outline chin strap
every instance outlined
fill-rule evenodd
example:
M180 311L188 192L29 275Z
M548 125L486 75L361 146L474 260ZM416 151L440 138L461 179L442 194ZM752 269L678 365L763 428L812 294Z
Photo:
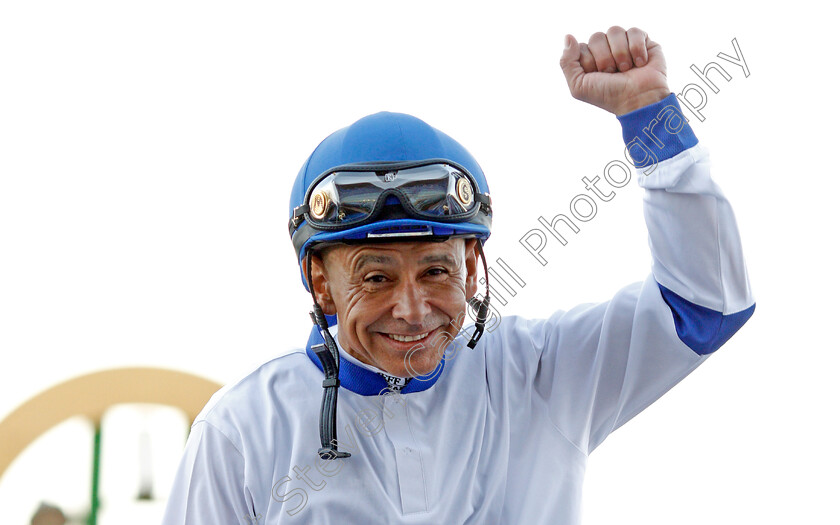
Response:
M483 264L485 276L485 285L486 289L484 298L480 301L474 297L469 300L469 305L477 312L475 324L475 329L471 338L466 347L473 349L482 335L483 335L489 309L490 300L489 277L486 261L482 246L481 240L477 240L480 256Z
M351 457L350 453L338 451L337 446L336 415L338 391L340 384L338 377L339 373L339 352L331 333L325 316L315 297L311 274L311 250L307 250L307 279L313 302L313 309L310 313L311 320L319 329L326 344L313 345L312 349L321 361L325 376L322 385L324 389L320 412L320 423L319 428L321 444L318 454L321 459L328 460Z

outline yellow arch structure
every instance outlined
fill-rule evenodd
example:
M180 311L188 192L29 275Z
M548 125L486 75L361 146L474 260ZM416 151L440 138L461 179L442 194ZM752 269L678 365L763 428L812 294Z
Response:
M172 406L182 409L192 422L210 398L223 385L192 374L167 369L135 367L105 370L74 378L59 384L31 398L0 422L0 478L16 457L32 442L52 427L71 417L81 415L87 417L99 428L103 414L112 405L128 403L151 403Z

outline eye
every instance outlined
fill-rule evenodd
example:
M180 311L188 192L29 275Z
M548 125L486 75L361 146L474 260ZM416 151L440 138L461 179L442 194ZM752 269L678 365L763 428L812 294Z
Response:
M431 276L437 276L442 275L448 273L446 269L442 268L433 268L429 270L428 270L427 274Z
M366 282L375 283L384 283L386 280L386 276L385 276L381 274L375 274L370 276L365 279Z

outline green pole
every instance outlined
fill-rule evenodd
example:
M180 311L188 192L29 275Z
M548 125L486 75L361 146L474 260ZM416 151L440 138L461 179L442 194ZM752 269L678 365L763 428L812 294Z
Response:
M92 478L91 503L91 507L87 522L88 525L96 525L99 506L99 495L98 491L99 485L100 456L101 452L101 424L98 420L95 424L95 429L93 455Z

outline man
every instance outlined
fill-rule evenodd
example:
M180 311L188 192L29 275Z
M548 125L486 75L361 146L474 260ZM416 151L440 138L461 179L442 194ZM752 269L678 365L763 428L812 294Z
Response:
M667 86L663 52L642 30L614 27L582 44L567 35L561 64L573 96L617 114L645 190L645 215L654 262L652 276L619 291L611 301L553 313L548 319L530 320L509 316L491 323L489 288L477 297L484 242L490 235L492 204L485 175L470 154L451 138L413 117L385 112L369 116L325 138L302 167L292 191L289 227L305 287L312 293L314 328L305 348L269 362L239 382L217 393L194 423L166 512L164 524L263 523L435 523L458 524L579 523L582 480L588 454L612 432L676 384L725 342L751 315L754 307L731 207L709 175L709 163ZM465 322L465 310L476 322Z

